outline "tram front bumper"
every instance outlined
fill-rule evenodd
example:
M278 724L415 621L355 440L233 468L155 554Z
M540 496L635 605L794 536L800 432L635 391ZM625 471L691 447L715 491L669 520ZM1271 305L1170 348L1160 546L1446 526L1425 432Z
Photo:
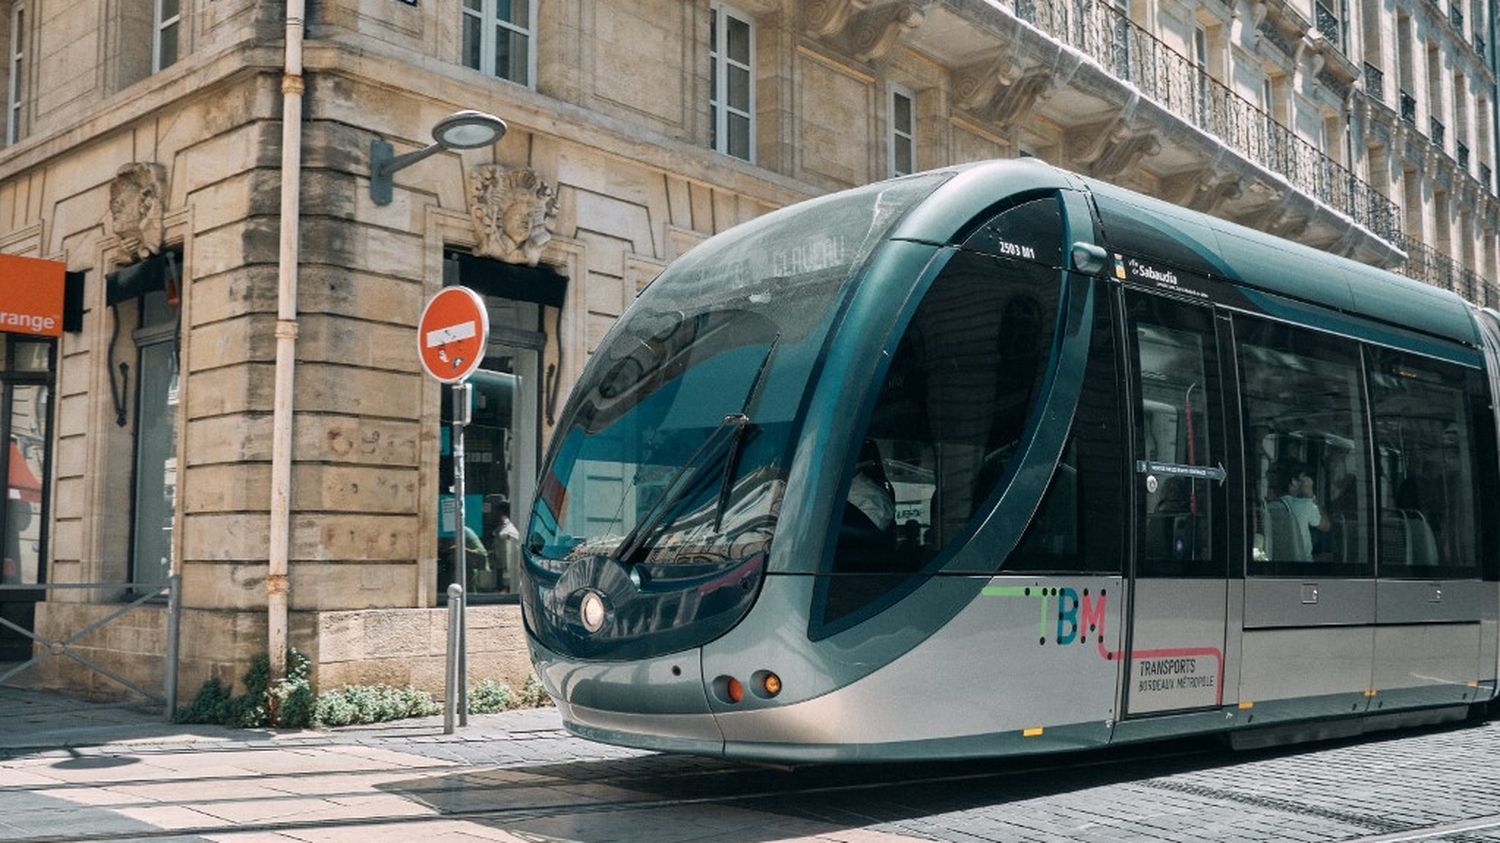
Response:
M531 658L542 683L557 705L569 732L598 742L643 749L718 756L723 752L723 737L710 709L701 670L701 654L698 648L665 656L620 663L575 660L553 652L532 640L530 644Z

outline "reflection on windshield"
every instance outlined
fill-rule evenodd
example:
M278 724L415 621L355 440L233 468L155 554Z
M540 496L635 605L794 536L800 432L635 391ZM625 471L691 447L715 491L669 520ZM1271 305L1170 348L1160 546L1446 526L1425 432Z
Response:
M824 198L773 213L710 240L673 265L645 290L595 352L564 414L553 459L543 474L528 543L535 558L565 561L628 551L634 562L672 567L671 576L685 576L689 569L745 558L768 545L783 494L791 426L844 285L902 214L947 176L927 175L889 182ZM750 417L728 444L703 451L706 444L726 436L725 418L739 413Z

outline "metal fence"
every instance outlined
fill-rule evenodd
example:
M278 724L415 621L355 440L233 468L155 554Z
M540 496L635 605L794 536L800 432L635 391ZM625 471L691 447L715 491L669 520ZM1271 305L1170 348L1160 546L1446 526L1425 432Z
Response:
M163 704L168 720L177 708L177 677L180 622L180 575L173 574L165 583L78 583L8 584L0 585L0 591L24 592L93 591L123 591L131 596L128 601L113 605L113 610L78 629L56 638L45 637L0 616L0 625L34 641L34 656L0 673L0 685L50 657L68 658L94 671L115 683L143 697ZM166 618L163 686L159 693L151 691L76 651L86 637L145 604L166 598L167 607ZM112 604L87 603L66 605L108 606Z

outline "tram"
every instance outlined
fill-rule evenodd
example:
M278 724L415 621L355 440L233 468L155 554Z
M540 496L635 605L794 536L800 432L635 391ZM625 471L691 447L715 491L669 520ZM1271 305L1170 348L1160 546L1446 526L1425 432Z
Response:
M522 607L533 662L571 732L611 744L785 763L873 761L1038 753L1197 733L1222 732L1243 746L1466 718L1494 697L1500 652L1500 521L1480 503L1496 500L1500 315L1472 308L1454 294L1027 159L965 165L892 180L798 204L726 231L692 250L651 282L603 340L567 403L546 458L523 549Z

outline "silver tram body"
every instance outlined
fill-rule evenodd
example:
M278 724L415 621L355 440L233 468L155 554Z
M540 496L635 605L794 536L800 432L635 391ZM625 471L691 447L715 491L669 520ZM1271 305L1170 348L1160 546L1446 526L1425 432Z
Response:
M525 546L524 613L535 667L573 732L613 744L783 762L860 761L1034 753L1197 732L1227 732L1243 740L1339 733L1463 716L1495 695L1497 668L1497 559L1495 395L1500 324L1449 293L1043 165L1025 161L986 163L899 179L793 206L714 237L654 280L604 340L567 405L543 469Z

